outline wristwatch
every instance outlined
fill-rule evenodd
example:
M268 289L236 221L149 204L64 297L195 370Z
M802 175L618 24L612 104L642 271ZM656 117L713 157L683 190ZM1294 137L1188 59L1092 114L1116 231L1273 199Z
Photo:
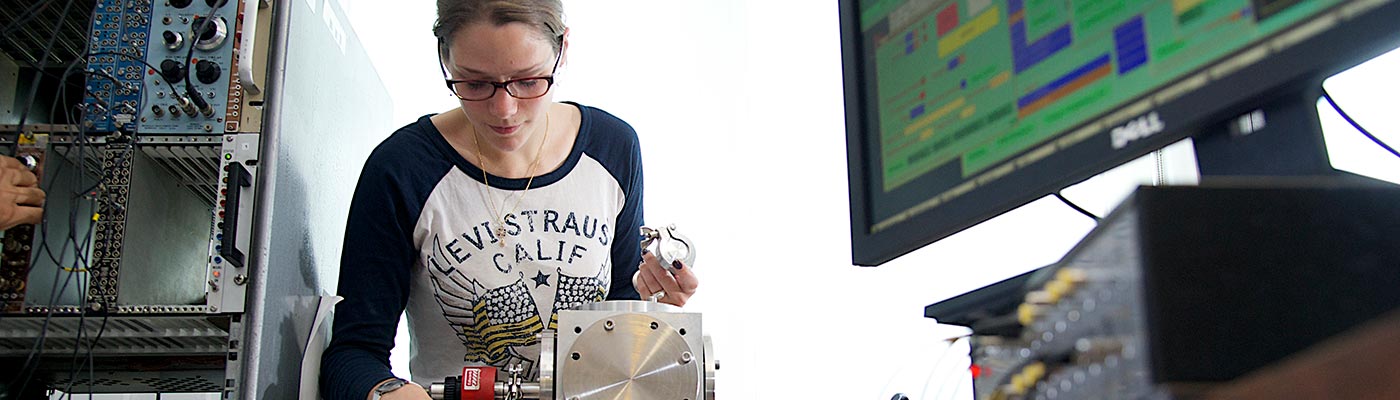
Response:
M409 381L399 378L395 378L382 384L381 384L374 389L372 400L378 400L383 396L406 385Z

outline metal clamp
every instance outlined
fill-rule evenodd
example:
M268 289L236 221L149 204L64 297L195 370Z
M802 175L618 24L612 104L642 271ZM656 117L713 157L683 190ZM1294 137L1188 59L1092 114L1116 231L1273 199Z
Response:
M522 378L523 368L519 363L507 365L505 371L508 375L504 383L504 400L520 400L524 398L524 394L522 390L523 379Z
M658 258L662 265L668 272L675 273L673 265L674 261L680 261L687 266L693 266L696 255L694 242L687 237L675 232L677 227L673 224L660 229L653 229L645 226L641 227L641 234L643 238L640 246L645 249L656 243L656 248L653 252Z
M673 265L677 260L689 267L693 267L696 254L694 242L687 237L676 232L676 226L672 224L660 229L655 229L644 226L640 228L642 239L640 245L643 250L655 244L657 248L653 251L661 265L669 273L674 275L677 271ZM666 295L665 290L659 290L648 297L652 301L658 301Z

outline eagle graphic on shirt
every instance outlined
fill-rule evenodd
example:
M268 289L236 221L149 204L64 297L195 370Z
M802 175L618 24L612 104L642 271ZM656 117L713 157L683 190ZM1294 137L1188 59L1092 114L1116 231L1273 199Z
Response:
M573 308L586 303L602 301L606 298L611 272L610 268L598 268L593 276L571 276L562 268L554 268L551 275L538 270L532 278L518 268L514 271L511 283L498 287L488 287L479 280L464 274L462 269L438 263L445 256L438 250L428 262L433 267L430 276L436 300L444 317L458 339L467 350L464 361L501 367L517 364L522 366L527 379L534 379L540 333L545 329L557 330L559 311ZM543 286L553 286L553 299L542 299L553 304L547 328L542 321L542 315L535 299L536 295L548 296L550 292L536 293L531 288L549 289ZM434 245L435 249L442 249L441 245Z
M460 270L454 269L440 277L436 273L432 277L436 297L449 324L453 326L459 339L469 351L464 361L482 363L502 367L512 364L520 364L528 371L534 368L533 357L526 357L515 349L538 344L539 340L537 336L544 328L533 297L521 272L512 284L495 288L487 288L477 281L461 274Z

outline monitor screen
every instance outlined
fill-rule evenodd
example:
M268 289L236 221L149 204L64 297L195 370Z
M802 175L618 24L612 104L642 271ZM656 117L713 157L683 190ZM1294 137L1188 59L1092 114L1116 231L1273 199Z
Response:
M1395 46L1400 29L1399 0L842 0L841 13L854 264L877 265L1185 137L1201 127L1225 121L1287 86L1320 79Z

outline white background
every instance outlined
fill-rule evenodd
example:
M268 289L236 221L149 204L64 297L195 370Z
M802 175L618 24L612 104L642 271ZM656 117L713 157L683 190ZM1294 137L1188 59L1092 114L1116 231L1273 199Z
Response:
M673 223L699 243L700 292L686 310L704 313L706 332L713 336L722 365L718 385L723 399L798 398L886 400L897 391L916 400L970 398L965 340L945 357L946 340L965 331L923 317L924 306L1055 261L1093 227L1091 221L1052 198L1038 202L874 269L850 264L848 198L837 2L804 0L592 1L565 1L572 45L554 97L604 108L633 124L641 138L646 170L646 219L651 225ZM350 18L395 99L396 120L406 123L423 114L450 109L455 103L440 83L430 29L435 13L432 1L383 3L355 2ZM1352 76L1328 87L1371 131L1388 132L1389 142L1400 144L1400 124L1382 114L1393 109L1400 84L1386 72ZM1400 180L1400 162L1324 110L1330 140L1341 152L1332 155L1336 166L1389 174L1390 180ZM1137 184L1154 182L1155 166L1151 159L1064 193L1102 216ZM1173 181L1190 181L1194 170L1189 150L1166 155ZM1399 53L1390 55L1387 66L1371 65L1372 70L1400 71ZM406 375L406 353L396 352L395 368ZM1383 84L1395 89L1361 91Z
M915 399L970 399L965 340L950 347L946 340L965 332L923 317L924 306L1056 261L1092 227L1092 222L1052 198L1039 201L876 268L853 267L850 262L847 178L837 6L836 1L786 0L739 1L578 0L565 2L572 45L554 97L603 108L631 123L640 134L646 169L646 220L653 225L673 223L698 242L701 289L686 311L703 312L706 333L713 336L722 365L718 383L721 400L773 398L888 399L897 391ZM353 28L364 43L394 100L395 120L405 125L423 114L449 110L455 103L441 83L430 28L435 15L434 2L420 1L356 1L347 4ZM1400 90L1400 52L1394 52L1330 82L1328 87L1348 112L1391 144L1400 146L1400 123L1393 116ZM1373 145L1328 109L1321 111L1333 162L1339 168L1400 182L1400 161ZM1102 216L1138 184L1151 184L1156 177L1154 161L1148 158L1065 191L1066 196ZM1188 147L1167 152L1168 182L1191 182L1194 172ZM398 375L407 376L407 343L402 332L392 361Z

